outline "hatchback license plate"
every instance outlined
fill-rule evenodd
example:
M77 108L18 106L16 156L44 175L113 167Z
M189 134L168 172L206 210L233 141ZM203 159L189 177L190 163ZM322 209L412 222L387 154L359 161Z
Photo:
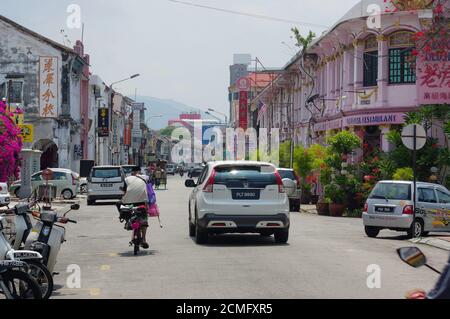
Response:
M113 187L113 184L111 183L104 183L106 184L101 184L100 187Z
M232 190L232 196L233 200L259 200L260 198L260 190L250 190L244 189L246 190Z
M375 211L377 212L384 213L391 213L395 210L394 209L393 207L382 207L378 206L380 207L375 207Z

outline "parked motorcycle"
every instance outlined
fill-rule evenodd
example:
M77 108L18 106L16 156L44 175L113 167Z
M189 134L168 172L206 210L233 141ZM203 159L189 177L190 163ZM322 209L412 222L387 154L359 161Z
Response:
M31 212L32 215L37 221L25 241L24 248L32 251L39 252L43 257L43 262L47 267L51 274L57 274L53 272L61 246L65 241L65 228L61 225L69 223L77 223L77 222L66 217L69 212L73 210L79 210L80 206L79 204L73 204L70 208L62 217L52 210L35 210Z
M23 250L19 251L12 248L3 231L4 228L3 223L7 221L5 216L13 214L13 210L4 211L7 212L0 216L0 261L13 261L26 262L28 274L32 277L39 286L41 291L42 297L48 299L51 295L53 291L53 279L51 273L43 263L43 256L38 252L30 250Z
M125 229L129 231L133 231L133 238L131 242L130 241L130 246L134 246L134 255L137 255L143 242L142 234L141 233L143 227L146 227L142 221L147 217L147 211L145 206L133 207L128 206L120 205L120 207L118 206L120 216L119 217L120 222L123 223L125 222Z
M24 262L7 260L9 261L0 261L0 299L42 299L42 294L41 289L34 279L28 274L29 266Z

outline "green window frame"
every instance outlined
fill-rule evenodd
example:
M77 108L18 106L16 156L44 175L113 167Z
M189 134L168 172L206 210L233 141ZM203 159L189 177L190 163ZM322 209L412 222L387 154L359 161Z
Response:
M394 48L389 50L389 84L412 84L416 83L416 75L415 64L410 62L413 58L412 52L414 48Z

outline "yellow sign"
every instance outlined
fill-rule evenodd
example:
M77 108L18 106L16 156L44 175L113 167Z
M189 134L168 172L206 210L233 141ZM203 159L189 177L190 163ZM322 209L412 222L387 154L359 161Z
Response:
M23 139L23 142L30 143L34 142L33 141L34 135L34 128L32 124L21 124L19 126L21 130L21 135Z

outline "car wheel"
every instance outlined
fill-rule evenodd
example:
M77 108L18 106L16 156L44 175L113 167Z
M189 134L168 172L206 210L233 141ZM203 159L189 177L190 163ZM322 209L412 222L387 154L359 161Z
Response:
M196 228L194 224L192 224L189 220L189 236L192 237L196 236Z
M94 205L95 204L95 200L89 199L88 197L87 201L87 205L90 206Z
M195 232L195 239L197 244L203 244L207 243L208 239L208 231L205 229L199 226L197 218L196 217Z
M380 231L381 230L377 227L365 226L365 232L368 237L372 238L376 238L378 235Z
M73 192L71 190L67 189L63 191L61 195L64 200L69 200L73 198Z
M408 231L408 237L411 238L418 238L422 237L424 232L423 228L423 224L421 220L419 219L415 219L412 224L409 230Z
M283 230L275 232L275 242L280 244L284 244L288 242L289 234L289 230L287 229L288 230Z

